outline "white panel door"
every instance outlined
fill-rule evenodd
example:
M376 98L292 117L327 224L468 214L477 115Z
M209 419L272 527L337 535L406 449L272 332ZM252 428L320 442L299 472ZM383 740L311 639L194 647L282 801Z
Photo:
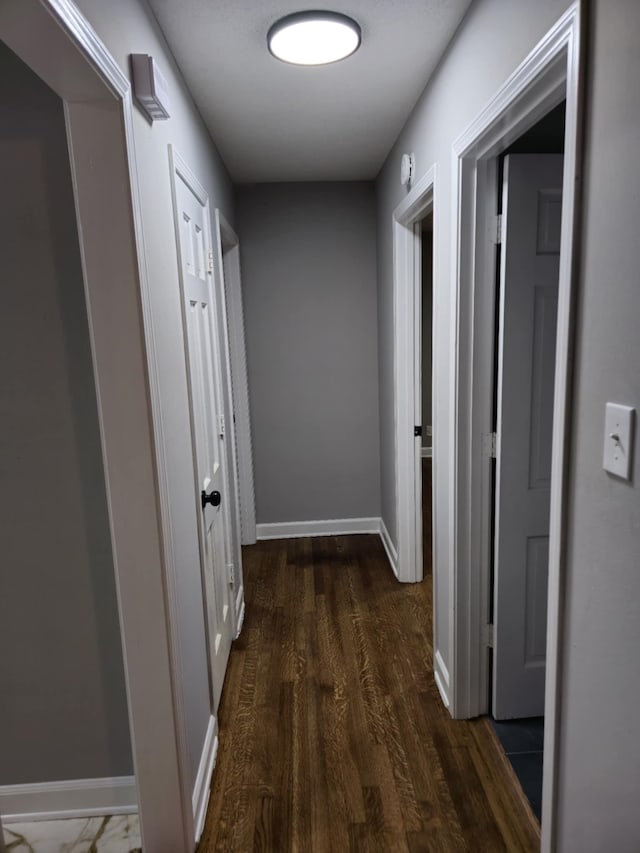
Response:
M233 625L227 558L232 543L226 541L227 526L224 514L232 508L226 507L224 457L224 428L215 307L212 288L212 248L208 205L203 205L180 174L174 175L179 235L179 243L184 305L184 319L187 342L191 413L196 479L195 488L200 524L200 544L203 580L207 612L207 628L212 688L212 711L217 712L233 635Z
M509 155L504 162L500 322L498 385L495 552L494 557L494 648L493 713L496 720L543 715L544 709L551 456L563 161L562 155Z

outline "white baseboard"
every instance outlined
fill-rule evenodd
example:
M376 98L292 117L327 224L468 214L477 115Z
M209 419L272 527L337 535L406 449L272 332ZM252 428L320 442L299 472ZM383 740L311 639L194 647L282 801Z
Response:
M398 567L397 550L393 542L383 519L380 519L380 536L393 572L396 578L398 578Z
M8 824L16 822L130 814L138 813L138 801L134 776L128 776L0 786L0 811L3 823Z
M380 533L380 518L356 518L263 524L257 524L257 540L306 537Z
M215 717L211 716L208 725L193 793L192 800L195 834L195 843L197 844L203 831L210 792L211 779L216 760L218 745L217 722Z
M434 656L434 677L443 702L447 710L450 706L449 693L449 684L450 682L448 670L440 653L437 649Z
M321 521L294 522L271 524L257 524L257 540L263 540L320 536L351 535L356 534L378 534L381 539L394 575L398 578L397 551L392 541L383 519L379 517L370 518L344 519Z
M431 458L432 456L432 447L422 447L421 450L421 457L424 458Z
M239 637L243 626L245 615L245 602L243 592L243 586L238 594L238 597L236 601L236 610L237 614L236 625L236 629L235 640ZM240 601L239 610L238 607L238 601Z

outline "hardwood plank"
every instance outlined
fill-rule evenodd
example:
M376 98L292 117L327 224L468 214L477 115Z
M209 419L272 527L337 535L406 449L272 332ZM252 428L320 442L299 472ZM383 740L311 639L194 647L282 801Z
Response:
M378 536L352 536L260 542L244 551L246 608L245 629L233 647L220 709L220 749L200 853L260 851L314 853L357 851L460 853L467 851L526 853L539 849L539 831L508 764L484 722L452 721L441 703L432 675L432 582L427 570L423 584L401 585L393 578Z
M540 845L540 826L527 798L522 790L512 766L504 752L495 732L488 719L476 721L471 730L472 738L471 757L475 765L496 819L507 842L508 849L538 849ZM521 815L524 810L525 820L515 819L515 815ZM506 785L503 781L505 777L510 781Z

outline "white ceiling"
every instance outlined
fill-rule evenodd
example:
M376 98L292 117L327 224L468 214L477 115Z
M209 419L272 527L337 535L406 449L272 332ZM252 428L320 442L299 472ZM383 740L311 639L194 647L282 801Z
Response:
M234 181L247 182L337 180L373 180L472 0L336 0L327 4L303 0L149 0L197 104ZM362 28L362 44L356 55L325 67L292 67L273 58L267 50L266 35L270 26L283 15L309 8L328 8L353 17Z

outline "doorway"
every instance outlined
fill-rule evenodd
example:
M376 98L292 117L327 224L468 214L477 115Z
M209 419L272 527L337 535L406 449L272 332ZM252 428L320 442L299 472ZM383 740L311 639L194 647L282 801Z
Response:
M544 722L552 425L560 245L560 224L566 104L564 100L507 148L497 159L499 236L496 251L495 363L493 388L495 455L492 465L493 496L492 555L489 595L493 638L489 653L491 723L537 818L541 820Z
M450 340L456 363L453 392L455 405L453 466L456 503L453 519L454 629L455 666L453 692L455 717L466 718L488 713L490 692L489 649L492 643L490 567L493 548L494 381L497 203L497 158L550 111L566 100L565 145L561 202L557 207L561 234L553 388L547 614L542 828L542 851L555 849L556 800L554 794L558 769L557 734L559 723L559 638L564 591L561 568L565 534L567 447L575 286L580 113L582 86L580 6L574 3L497 92L477 118L454 143L455 194L458 199L457 219L455 308L457 337Z
M437 169L435 164L418 180L395 210L393 216L394 272L394 333L395 379L394 387L397 533L397 550L387 544L387 552L397 578L403 582L419 582L424 578L423 524L422 381L423 221L430 221L430 259L424 260L431 272L431 315L435 317L438 288L443 286L439 275L438 222L434 213L437 194ZM451 688L450 677L437 643L441 621L445 631L449 631L439 600L439 589L446 590L446 580L432 572L433 594L434 678L445 708L451 707ZM446 471L447 459L440 456L437 431L431 430L431 477L430 548L431 566L436 565L438 543L433 533L437 528L438 505L434 493L440 464ZM431 320L431 400L436 399L438 376L438 329ZM383 527L383 541L389 539ZM431 423L434 419L432 404Z
M146 264L139 188L133 143L133 112L130 84L100 39L72 3L61 4L48 0L0 3L0 39L63 101L68 153L71 167L87 312L113 558L133 762L142 848L184 851L194 848L193 788L188 784L189 770L181 685L176 677L179 646L177 633L175 592L176 570L167 523L170 510L155 336L151 315L151 285ZM27 255L24 269L26 277L32 258ZM34 525L41 510L34 503ZM36 497L41 483L33 484Z
M242 289L239 238L220 210L215 210L216 284L220 302L220 313L224 318L223 329L225 341L225 393L228 417L233 420L235 438L232 448L234 478L239 528L234 532L238 550L238 565L241 558L241 545L256 544L256 522L252 443ZM236 592L240 593L242 582L241 577ZM240 610L238 605L237 611L240 624Z
M423 571L425 579L432 583L433 579L432 564L432 548L433 536L432 515L434 502L432 469L433 399L432 391L433 379L433 210L420 222L421 240L421 330L419 344L421 352L421 416L420 420L421 434L422 504L422 533Z
M114 558L91 335L63 102L12 50L0 41L0 184L3 190L0 226L4 244L0 259L0 405L2 474L0 487L2 562L0 577L0 622L5 640L0 646L3 698L0 707L0 810L4 816L4 840L10 849L33 849L42 838L62 849L76 843L89 849L104 835L121 838L123 851L140 847L138 808Z

